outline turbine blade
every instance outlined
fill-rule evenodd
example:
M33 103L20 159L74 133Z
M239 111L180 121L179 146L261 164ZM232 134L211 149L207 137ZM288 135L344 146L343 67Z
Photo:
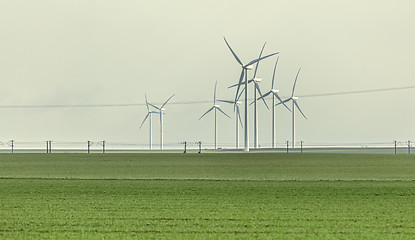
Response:
M237 99L239 91L241 84L242 80L243 82L244 74L244 69L242 69L242 70L239 81L237 87L237 89L235 97L235 102L236 102L238 98Z
M241 91L240 93L235 101L235 102L239 101L240 98L245 90L245 86Z
M149 113L149 110L150 112L149 107L148 105L149 105L147 100L146 93L145 96L146 106Z
M216 103L216 91L217 85L217 81L215 82L214 95L214 106Z
M166 100L160 108L160 109L164 107L171 98L174 98L172 97L176 94L174 94Z
M273 92L271 91L270 91L266 93L265 94L258 98L256 99L258 100L262 99L266 97L271 93Z
M242 127L243 127L242 119L241 118L239 106L236 106L238 118L239 118L239 121Z
M254 81L256 90L257 90L262 98L262 100L267 108L268 110L269 108L264 99L262 94L258 83Z
M225 113L225 112L220 109L222 108L217 107L216 109L218 110L229 118L231 117Z
M272 81L272 85L271 89L275 88L274 87L274 79L277 66L278 60L279 60L279 56L278 56L275 64L273 74Z
M140 126L140 130L141 129L144 123L150 114L150 112L148 112L146 116L142 122Z
M238 62L242 67L243 65L243 63L241 61L232 49L228 43L225 37L224 38L225 42L230 50L234 57Z
M148 103L149 105L159 110L160 110L160 108L150 103Z
M275 106L277 106L281 104L283 104L291 100L292 100L291 96L290 98L282 101L282 102L275 104Z
M274 95L280 102L282 104L291 112L291 111L287 105L286 106L285 102L282 101L282 100L277 93L273 92L275 93L273 93Z
M293 87L291 98L292 97L294 96L294 92L297 80L299 73L301 69L300 67L297 73Z
M259 64L259 60L256 65L253 77L254 79L256 77L257 71ZM265 42L262 48L260 53L259 58L261 58L264 48L265 48L266 42Z
M204 116L215 108L214 106L212 107L202 115L199 119L199 120L204 117Z
M242 85L245 84L245 81L241 81L240 83L235 84L232 85L227 88L232 88L238 86L240 84ZM249 81L248 82L249 84Z
M305 119L307 119L307 118L302 111L299 106L296 100L293 100L295 105L298 109Z
M251 65L257 62L272 56L278 54L279 52L271 54L270 54L264 57L253 60L246 65L242 67L246 67Z

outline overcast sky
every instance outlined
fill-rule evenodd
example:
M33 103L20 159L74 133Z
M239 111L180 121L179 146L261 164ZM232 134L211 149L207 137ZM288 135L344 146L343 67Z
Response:
M247 62L257 57L262 46L267 41L264 53L281 52L276 77L276 85L282 96L289 96L297 69L302 66L296 89L296 95L375 89L415 85L415 30L413 26L415 2L411 0L389 1L356 0L338 1L327 0L267 1L117 1L101 0L91 1L69 0L10 1L0 0L0 106L17 105L134 104L144 102L145 92L150 102L161 103L175 93L171 103L212 100L214 84L218 80L218 98L232 99L235 91L226 88L237 82L241 69L223 41L224 35L242 61ZM390 142L394 140L415 140L413 101L415 89L396 91L324 97L302 98L298 101L308 120L297 114L296 139L307 143ZM148 124L138 129L147 112L145 106L99 108L0 108L0 141L23 141L66 140L70 141L101 140L148 144ZM213 114L197 120L212 104L167 104L164 131L166 144L200 140L206 143L213 143ZM219 146L233 146L235 135L235 121L218 115ZM271 113L261 103L259 109L259 144L266 147L271 141ZM291 114L278 106L277 131L279 143L291 139ZM276 57L261 61L257 75L262 78L261 88L265 93L271 86L272 72ZM153 119L154 144L158 143L159 130L158 121ZM224 111L234 117L232 106L222 105Z

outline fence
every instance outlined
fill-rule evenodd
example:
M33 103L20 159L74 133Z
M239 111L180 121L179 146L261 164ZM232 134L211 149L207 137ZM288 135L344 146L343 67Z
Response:
M149 144L145 144L126 142L88 141L81 141L77 142L71 141L49 141L23 142L11 140L9 141L0 141L0 153L87 153L144 152L149 152ZM293 147L291 142L288 141L277 144L275 148L270 147L271 144L262 144L258 149L250 148L250 151L257 152L265 152L310 153L368 153L391 154L410 154L415 153L412 149L412 141L397 141L369 143L334 143L308 142L300 141L295 143L295 147ZM169 152L173 151L186 153L191 152L224 152L243 151L243 143L237 149L234 143L225 143L218 145L221 147L214 149L214 143L204 143L200 141L184 141L173 143L164 143L164 151ZM152 152L161 152L159 144L153 144L152 148Z

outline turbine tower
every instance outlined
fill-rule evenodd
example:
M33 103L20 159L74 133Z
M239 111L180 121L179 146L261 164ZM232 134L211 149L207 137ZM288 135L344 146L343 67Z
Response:
M242 84L243 79L245 74L245 110L245 115L244 119L245 123L244 134L244 149L245 151L249 151L249 137L248 132L249 134L248 127L248 89L247 70L251 70L252 66L251 65L264 59L277 54L279 53L273 53L261 58L256 59L249 62L248 64L244 65L232 49L226 40L226 38L224 38L226 44L233 55L237 62L241 65L242 69L238 84L237 86L237 90L235 96L235 102L237 102L238 97L239 93L239 89Z
M145 98L147 110L147 114L142 122L140 126L140 130L141 129L143 125L147 118L149 119L149 149L151 152L152 148L152 114L159 114L159 112L155 111L151 111L149 107L149 103L148 103L146 95L145 94Z
M276 138L277 140L276 133L276 124L275 117L276 113L275 108L275 98L278 99L282 104L282 99L280 98L278 94L279 90L275 89L274 90L274 86L275 74L279 57L278 57L275 64L272 79L272 83L270 91L269 91L259 98L257 99L263 99L269 95L271 94L272 98L272 148L275 148L277 144ZM285 103L283 103L284 106L290 111L291 111Z
M160 150L163 150L163 117L165 109L164 107L168 102L175 94L174 94L168 98L161 106L162 107L158 107L150 103L148 104L151 106L159 110L160 118Z
M218 101L235 105L236 110L235 112L235 116L236 124L235 122L236 132L236 139L235 146L237 150L239 147L239 126L238 119L242 127L243 127L242 120L240 115L240 111L239 104L241 104L241 102L237 101L237 102L226 100L218 100Z
M300 108L297 102L297 101L299 98L294 96L294 92L296 84L297 79L301 68L300 68L297 73L293 87L291 97L283 101L282 103L284 103L291 101L292 101L292 148L296 147L295 146L295 108L297 108L298 109L305 119L307 119L306 117ZM281 103L276 104L278 105L281 104Z
M216 92L217 82L216 80L214 91L214 97L213 106L200 117L199 120L203 118L206 114L213 110L214 110L215 115L214 126L214 149L217 149L217 110L229 118L230 118L226 113L221 110L220 105L217 105L216 102Z

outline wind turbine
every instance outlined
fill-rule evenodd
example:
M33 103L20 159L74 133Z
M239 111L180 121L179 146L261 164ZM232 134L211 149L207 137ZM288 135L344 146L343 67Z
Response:
M259 61L257 61L255 69L254 74L252 79L248 81L248 84L253 82L254 84L254 90L253 88L254 94L254 143L254 148L258 148L258 123L257 100L257 92L259 93L262 98L262 94L258 83L262 81L262 79L260 78L256 78L256 75L259 64ZM260 53L259 58L261 58L266 43L264 43ZM238 101L239 99L245 89L244 87L238 97ZM229 88L237 86L239 84L236 84L229 87ZM266 104L265 100L263 100L264 104L268 108L267 104ZM244 84L244 80L243 82L240 84Z
M235 122L236 130L236 149L240 148L239 147L239 126L238 119L240 123L243 128L242 120L240 115L240 111L239 104L241 104L241 102L237 101L237 102L226 100L218 100L218 101L235 105L236 110L235 112L235 116L236 124Z
M237 102L238 97L239 89L242 84L242 81L245 74L245 110L245 115L244 119L245 123L244 134L244 149L245 151L249 151L248 121L248 93L247 89L248 85L247 74L247 70L251 70L252 66L251 65L264 59L277 54L279 53L273 53L261 58L256 59L249 62L248 64L244 65L232 49L226 40L226 38L224 38L226 44L233 55L237 62L241 65L242 69L238 84L236 93L235 98L235 102Z
M226 113L221 110L220 105L217 105L216 102L216 94L217 80L215 84L214 95L214 102L213 106L200 117L199 120L203 118L206 114L213 110L214 110L215 114L215 119L214 124L215 122L214 131L214 149L217 149L217 110L229 118L230 118Z
M159 112L155 111L150 111L149 104L147 100L147 98L145 94L145 99L146 103L147 111L148 112L140 126L140 130L147 118L149 119L149 150L152 150L152 114L159 114Z
M163 115L165 110L164 107L168 102L175 94L174 94L168 98L161 106L162 107L158 107L150 103L148 104L155 108L159 110L160 118L160 150L163 150Z
M275 110L275 98L279 100L281 104L283 102L281 98L280 98L278 94L279 90L275 89L274 90L274 86L275 74L279 57L278 57L275 64L273 73L272 80L271 90L269 91L259 98L257 99L263 99L269 95L271 94L272 98L272 148L275 148L277 144L276 143L276 132L275 115L276 111ZM290 111L291 111L284 102L283 105Z
M296 84L297 79L301 68L300 68L297 73L293 87L291 97L277 104L278 105L282 103L284 103L283 104L287 102L292 101L292 148L296 147L295 146L295 108L297 108L303 116L306 120L307 119L306 117L300 108L297 102L297 101L299 98L294 96L294 92Z

